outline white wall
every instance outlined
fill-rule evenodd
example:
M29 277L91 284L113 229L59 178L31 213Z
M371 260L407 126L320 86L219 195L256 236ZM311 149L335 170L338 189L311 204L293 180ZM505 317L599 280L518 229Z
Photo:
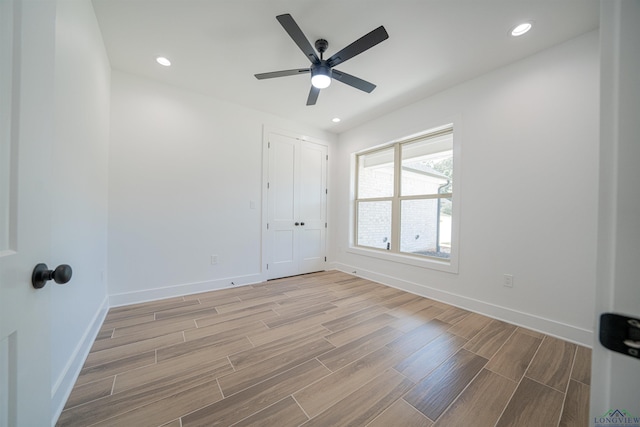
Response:
M588 345L592 343L595 278L598 170L598 33L592 32L470 81L340 135L336 160L332 165L334 180L331 219L335 266L402 288ZM448 123L453 117L456 124L455 135L462 145L461 161L455 166L461 168L462 176L455 189L461 195L459 274L446 273L355 254L348 251L350 226L350 157L354 152ZM514 274L514 288L502 286L504 273Z
M111 305L117 305L230 286L232 280L236 285L261 281L261 249L262 139L263 125L303 133L331 143L336 137L276 117L117 71L112 71L112 104L109 162L109 289ZM218 265L210 265L210 255L218 255ZM256 208L249 208L252 201Z
M56 418L61 410L80 370L107 308L107 295L106 282L103 278L107 262L107 192L110 79L110 66L90 1L59 0L57 4L56 24L55 115L55 132L51 179L55 190L52 196L52 244L50 268L66 263L73 267L73 278L64 286L48 284L55 287L51 295L51 322L52 410Z

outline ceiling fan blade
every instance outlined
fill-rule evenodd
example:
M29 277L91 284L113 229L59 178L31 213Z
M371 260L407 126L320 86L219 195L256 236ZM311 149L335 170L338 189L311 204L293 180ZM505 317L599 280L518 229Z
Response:
M313 105L315 105L319 94L321 90L313 86L311 86L306 105L308 106Z
M390 37L383 26L380 26L333 55L327 60L327 64L329 67L333 67L367 50Z
M298 69L286 70L271 72L255 74L255 77L260 80L262 79L266 79L280 77L295 75L302 74L306 74L310 72L309 68L304 69Z
M332 74L333 79L368 93L371 93L376 87L376 85L364 80L349 74L333 69Z
M302 31L290 14L283 14L276 17L285 30L302 51L313 64L317 64L321 62L315 51Z

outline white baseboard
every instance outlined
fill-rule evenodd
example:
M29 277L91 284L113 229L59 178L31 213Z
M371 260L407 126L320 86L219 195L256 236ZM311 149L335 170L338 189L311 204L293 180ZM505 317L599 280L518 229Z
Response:
M51 400L52 416L53 414L52 426L55 425L73 388L91 348L109 310L108 297L105 297L100 307L87 327L80 341L73 352L63 371L55 382L52 387Z
M519 311L433 288L394 277L340 263L335 262L331 264L334 269L368 279L421 296L429 298L510 323L519 326L530 329L587 347L591 348L593 344L593 331L588 330L531 314Z
M258 283L264 281L263 275L259 274L248 275L198 282L174 285L166 287L147 289L138 291L109 295L109 301L110 307L122 306L187 295L216 290Z

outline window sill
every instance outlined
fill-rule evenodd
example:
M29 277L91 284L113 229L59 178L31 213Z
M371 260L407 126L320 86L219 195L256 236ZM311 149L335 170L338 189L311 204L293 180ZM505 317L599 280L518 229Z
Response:
M349 247L345 252L357 255L381 259L383 260L405 264L428 269L457 274L458 268L457 261L453 258L449 261L441 261L431 258L427 258L403 254L391 253L386 251L356 247Z

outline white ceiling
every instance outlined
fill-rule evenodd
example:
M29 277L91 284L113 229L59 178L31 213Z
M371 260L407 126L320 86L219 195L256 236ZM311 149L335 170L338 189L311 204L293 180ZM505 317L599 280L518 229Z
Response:
M236 0L92 0L112 68L135 74L312 125L324 130L339 133L405 105L599 27L599 0ZM253 75L257 73L307 67L310 63L274 17L290 12L312 45L320 37L330 41L325 59L381 24L389 34L389 39L339 66L340 70L376 84L376 88L370 95L336 81L328 88L322 90L315 106L305 106L310 84L309 75L292 76L259 81ZM534 20L534 28L527 34L516 39L508 34L510 28L524 20ZM154 59L160 55L168 57L173 63L169 68L158 65ZM331 122L332 117L340 117L343 122L336 124Z

